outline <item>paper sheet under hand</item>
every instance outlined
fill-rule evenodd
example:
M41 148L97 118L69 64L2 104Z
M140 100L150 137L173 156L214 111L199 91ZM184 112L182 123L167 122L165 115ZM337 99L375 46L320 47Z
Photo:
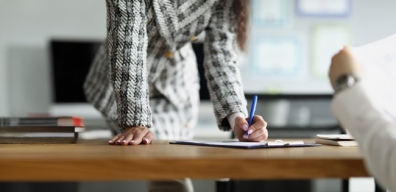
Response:
M268 148L289 147L305 147L320 146L320 144L312 143L306 143L302 141L290 141L292 142L278 140L274 142L250 142L228 141L209 141L189 140L182 140L178 141L171 141L170 144L192 145L203 146L223 147L234 148L244 148L248 149L261 148Z

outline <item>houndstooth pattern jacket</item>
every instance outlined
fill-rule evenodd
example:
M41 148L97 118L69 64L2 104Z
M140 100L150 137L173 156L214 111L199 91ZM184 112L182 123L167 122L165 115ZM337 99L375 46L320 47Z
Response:
M214 105L214 110L218 125L221 130L230 130L230 125L226 119L227 115L238 112L247 115L246 104L239 72L236 64L237 54L235 27L236 16L233 10L233 0L107 0L107 37L105 42L98 52L84 85L86 97L107 119L116 122L120 127L139 126L156 127L158 134L163 134L162 138L173 139L166 136L174 132L175 126L183 126L187 128L196 123L199 100L199 79L195 57L191 44L201 32L205 32L204 49L205 56L204 65L211 99ZM187 130L186 136L190 137L191 133ZM165 120L171 116L170 121Z

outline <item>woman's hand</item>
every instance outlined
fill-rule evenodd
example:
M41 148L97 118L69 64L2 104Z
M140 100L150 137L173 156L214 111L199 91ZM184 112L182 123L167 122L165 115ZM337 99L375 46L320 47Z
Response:
M125 132L121 134L119 134L112 138L109 142L110 145L131 145L146 144L150 144L154 139L154 135L150 130L150 129L146 127L142 127L138 126L140 127L131 127L125 128Z
M255 115L253 119L253 123L249 128L248 125L248 118L238 117L235 120L234 134L238 139L240 141L246 141L259 142L267 139L268 137L267 124L261 116ZM247 137L246 132L250 133Z
M351 52L351 51L350 47L345 47L335 55L332 58L331 65L329 70L329 74L328 74L332 85L334 90L337 79L342 75L347 74L353 74L357 76L361 76L362 74L360 67L355 60Z

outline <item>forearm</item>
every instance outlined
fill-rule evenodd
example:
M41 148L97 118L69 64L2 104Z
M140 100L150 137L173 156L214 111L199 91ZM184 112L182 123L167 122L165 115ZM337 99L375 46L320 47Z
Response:
M146 18L145 13L145 5L144 0L138 0L134 1L128 0L107 0L107 52L110 68L110 77L116 98L118 119L120 126L124 127L137 126L142 126L151 127L151 113L149 105L146 63L147 45L147 35L145 22Z
M244 95L240 74L237 65L236 40L235 25L235 14L233 11L233 1L227 0L225 1L219 1L213 12L209 25L206 30L205 45L204 49L205 53L205 60L204 64L205 70L205 76L207 80L211 99L214 104L216 118L219 128L223 130L229 130L232 128L226 119L227 115L234 113L240 113L247 114L246 107L246 101Z
M366 164L371 174L373 174L379 182L381 184L392 191L396 191L396 183L394 182L396 179L396 147L396 128L395 117L393 117L387 113L385 108L378 96L379 93L370 89L367 85L362 82L355 85L355 86L343 91L336 95L333 101L332 106L333 113L343 126L350 131L353 136L358 142Z

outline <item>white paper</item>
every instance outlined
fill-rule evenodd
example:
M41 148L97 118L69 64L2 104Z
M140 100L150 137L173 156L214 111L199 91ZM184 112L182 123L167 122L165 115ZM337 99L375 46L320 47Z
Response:
M267 143L265 142L248 142L230 141L211 141L193 140L187 140L185 141L181 141L183 142L195 144L205 144L217 146L244 146L242 147L257 146L264 145Z
M371 92L369 93L376 105L383 110L383 112L390 115L396 120L396 104L395 100L396 96L396 34L395 34L388 37L363 46L359 47L353 49L354 56L358 63L362 66L365 84L370 88Z
M355 139L350 135L346 134L318 134L317 133L316 138L326 139L341 140L351 140Z
M201 144L213 146L220 146L227 147L225 146L232 147L247 147L264 146L262 145L269 146L281 146L296 145L300 145L305 143L302 141L285 142L280 140L273 142L250 142L230 141L212 141L192 140L186 140L184 141L175 141L177 142L181 142L191 144L195 144L199 145Z

